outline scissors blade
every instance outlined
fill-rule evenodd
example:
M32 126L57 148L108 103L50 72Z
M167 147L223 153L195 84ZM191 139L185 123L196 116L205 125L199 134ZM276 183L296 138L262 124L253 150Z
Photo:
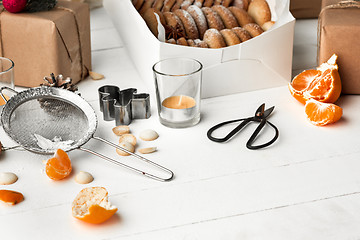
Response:
M264 119L268 117L272 112L274 110L275 106L273 106L264 111L262 116L260 116Z
M255 117L260 117L261 118L264 113L265 103L263 103L263 104L259 106L255 113Z
M256 118L265 119L271 114L275 107L274 106L266 110L265 109L265 103L263 103L256 111L255 116Z

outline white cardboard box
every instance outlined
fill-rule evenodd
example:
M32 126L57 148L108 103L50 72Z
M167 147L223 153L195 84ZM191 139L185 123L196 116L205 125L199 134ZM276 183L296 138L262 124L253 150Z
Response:
M133 6L131 0L104 0L104 7L110 16L124 43L127 49L129 54L142 78L153 91L154 83L152 69L153 64L160 60L172 57L189 57L199 60L203 65L203 80L202 97L205 98L280 86L287 84L291 79L294 28L295 20L289 10L289 0L267 0L270 6L272 13L272 20L277 21L271 29L257 37L237 45L219 49L209 49L189 47L170 44L161 42L153 35L140 15Z

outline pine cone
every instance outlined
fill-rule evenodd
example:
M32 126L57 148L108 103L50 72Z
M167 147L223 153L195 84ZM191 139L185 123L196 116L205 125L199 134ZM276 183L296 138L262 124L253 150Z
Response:
M78 90L77 86L72 84L72 79L69 77L68 77L64 79L63 75L61 75L61 74L55 77L56 76L52 73L51 72L50 77L46 76L44 78L45 83L44 84L40 84L40 86L45 86L61 88L67 90L74 92Z
M56 3L57 5L57 0L28 0L26 5L25 7L25 11L29 12L33 12L46 11L50 10L55 7Z

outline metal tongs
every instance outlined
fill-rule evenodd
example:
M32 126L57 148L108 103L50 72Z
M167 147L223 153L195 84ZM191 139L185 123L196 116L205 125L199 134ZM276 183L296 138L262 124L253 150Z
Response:
M250 122L259 122L258 126L247 142L245 146L249 149L254 150L266 147L270 145L276 141L279 135L279 132L276 126L271 123L272 122L267 121L267 117L271 114L275 107L271 107L265 110L265 102L255 111L255 116L241 119L232 120L220 123L216 125L209 129L207 133L207 137L211 140L217 142L226 142L236 134ZM266 143L259 145L253 145L253 143L260 132L266 124L270 125L275 131L275 135L271 140ZM228 134L222 138L217 138L212 136L212 133L217 129L227 124L230 124L236 122L241 122L241 123Z

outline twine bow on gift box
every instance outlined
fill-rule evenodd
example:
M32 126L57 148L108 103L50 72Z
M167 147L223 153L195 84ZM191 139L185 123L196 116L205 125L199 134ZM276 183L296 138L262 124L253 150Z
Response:
M320 13L318 18L317 37L317 65L319 65L320 50L321 34L322 16L322 15L326 10L333 9L347 9L351 8L360 9L360 0L345 0L344 1L340 1L340 2L335 4L329 5L323 8Z

